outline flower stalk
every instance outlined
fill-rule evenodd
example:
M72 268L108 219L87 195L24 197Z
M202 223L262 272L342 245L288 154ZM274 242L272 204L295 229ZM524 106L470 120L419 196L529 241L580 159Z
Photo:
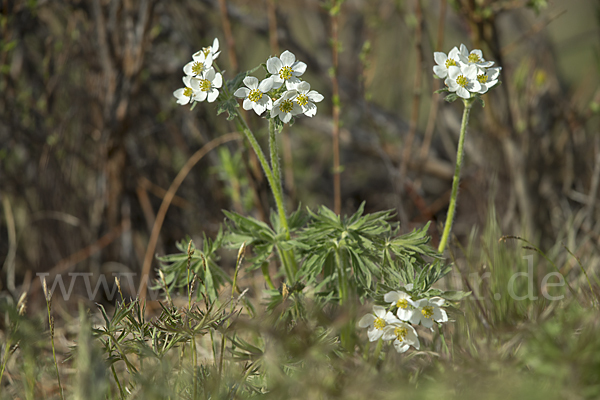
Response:
M464 106L457 152L456 163L449 207L442 237L438 249L439 253L443 253L447 245L451 230L457 202L459 183L460 185L460 176L464 153L464 144L470 112L474 98L469 99L463 99Z

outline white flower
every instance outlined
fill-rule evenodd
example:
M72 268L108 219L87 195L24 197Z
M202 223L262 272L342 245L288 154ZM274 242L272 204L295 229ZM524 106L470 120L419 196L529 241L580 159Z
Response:
M273 83L272 79L268 78L259 83L258 79L252 76L246 76L243 81L247 87L241 87L233 94L237 97L244 98L243 105L244 110L248 110L253 109L257 115L261 115L266 109L270 110L273 104L272 99L266 93L271 90Z
M211 55L213 60L217 58L220 54L219 47L219 43L218 38L215 38L212 45L204 48L193 55L194 58L201 55L202 53L207 58L209 54Z
M467 48L464 44L460 44L460 52L459 56L461 61L465 64L470 65L475 65L481 68L486 68L490 67L495 63L492 61L485 61L482 51L478 49L474 49L470 53Z
M390 312L386 311L384 307L375 305L373 308L373 314L368 314L362 317L358 324L362 328L368 327L369 329L367 333L368 337L371 342L379 340L383 336L385 327L391 324L401 322L394 317L394 315Z
M313 117L317 113L317 108L314 102L321 102L324 98L321 94L316 91L310 89L310 84L307 82L303 82L293 83L289 81L286 81L286 88L289 90L296 90L298 94L294 100L301 106L303 114L309 117Z
M202 101L207 100L208 102L212 102L216 100L219 94L218 88L221 88L222 84L222 75L214 70L214 68L211 68L207 71L206 71L203 77L192 78L192 84L195 80L198 82L199 90L194 93L193 100L198 101Z
M420 345L416 331L412 326L404 322L398 322L387 325L384 329L383 340L394 340L393 345L398 353L405 353L411 345L416 349L420 349Z
M295 100L297 94L297 90L289 90L284 92L282 96L274 102L272 107L271 114L272 119L277 116L283 123L287 123L291 120L292 116L302 113L302 108Z
M411 306L411 296L401 291L393 291L388 293L384 297L385 301L392 304L397 307L397 316L400 320L407 321L411 318L414 311Z
M479 92L481 89L481 85L477 79L478 69L476 65L472 64L467 66L461 67L451 66L448 70L448 75L445 82L451 92L455 92L460 98L468 99L471 97L471 93Z
M434 297L430 299L421 299L412 303L415 308L413 315L411 317L410 322L416 325L419 323L425 327L430 328L433 326L433 322L448 322L448 317L445 311L439 307L444 304L445 300L439 297Z
M451 49L448 55L442 52L434 52L434 60L439 65L433 66L433 72L440 78L446 78L448 74L449 67L454 66L459 66L460 57L458 48L456 46Z
M189 103L200 88L198 80L194 79L190 76L183 77L183 81L185 85L185 88L180 88L173 92L174 98L176 96L178 104L185 105Z
M294 54L287 50L281 54L280 58L276 57L272 57L267 60L267 71L272 74L273 81L274 83L273 88L278 89L284 82L289 81L294 83L299 82L298 76L301 76L305 71L307 67L304 62L296 61Z
M491 88L498 83L498 79L501 67L491 67L493 68L488 68L484 70L480 70L477 79L481 86L481 88L478 93L483 94L487 92Z
M202 52L199 52L193 55L193 61L186 64L183 68L183 70L186 75L195 77L197 76L201 76L207 72L211 68L213 60L213 56L210 53L207 55Z

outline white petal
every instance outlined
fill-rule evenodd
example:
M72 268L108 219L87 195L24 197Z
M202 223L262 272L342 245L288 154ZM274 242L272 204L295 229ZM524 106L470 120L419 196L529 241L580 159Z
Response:
M393 291L386 293L384 296L384 301L388 303L396 303L400 298L399 296L399 292L395 291Z
M194 98L194 100L198 101L202 101L206 100L207 94L208 93L204 91L200 91L200 92L195 93Z
M220 88L222 85L222 75L219 73L217 73L212 81L212 85L216 88Z
M255 103L253 108L257 115L261 115L266 109L266 108L265 104L262 104L258 102Z
M464 44L461 44L460 47L460 54L465 57L468 58L469 52L467 48Z
M307 96L308 96L309 100L313 101L314 102L321 102L324 98L324 96L317 92L313 90L309 92Z
M287 50L281 54L280 59L284 66L289 66L291 67L294 63L296 59L294 54Z
M195 74L192 70L193 64L196 62L192 61L188 63L183 67L183 69L184 73L188 76L195 76Z
M195 92L200 90L200 83L199 79L193 78L192 77L189 81L190 85L189 87L191 87L194 91Z
M270 77L272 79L273 83L272 89L277 89L281 87L283 83L283 80L278 76L280 75L274 75Z
M373 314L380 318L384 318L386 314L386 311L384 307L378 305L374 305L373 308Z
M378 329L374 328L372 328L368 330L367 334L371 342L376 341L381 338L383 334L383 330ZM291 115L290 117L287 121L282 121L285 123L289 122L289 119L291 119Z
M394 341L394 346L396 350L398 353L402 353L406 352L409 348L409 345L404 343L397 340Z
M463 74L463 75L469 79L469 80L473 80L477 78L478 69L476 65L472 64L471 64L462 70Z
M434 74L441 78L445 78L447 76L448 72L448 70L443 66L437 65L433 67L433 70Z
M450 66L448 69L448 77L453 80L457 80L455 79L461 74L461 70L459 67L455 66Z
M303 75L307 68L307 65L303 62L296 62L294 66L293 67L293 75L295 76L299 76Z
M272 57L267 60L267 68L268 72L274 75L278 75L279 74L279 70L283 67L283 65L280 59L276 57Z
M283 119L281 114L280 117L280 118L283 123L287 123L291 120L292 116L292 114L290 113L287 113L283 114Z
M245 111L252 109L254 105L254 102L246 98L247 99L244 99L242 106Z
M429 302L437 306L442 306L445 304L445 300L442 298L437 296L429 299Z
M447 57L455 60L461 57L459 57L460 52L459 50L455 45L450 51Z
M471 97L470 92L463 87L461 86L460 85L456 91L456 92L458 96L465 99L469 99Z
M186 87L192 87L190 81L191 83L192 77L188 75L189 76L184 76L182 79L183 82Z
M434 58L435 62L439 65L445 65L445 63L448 58L446 54L442 52L434 52Z
M239 98L247 98L250 92L249 88L241 87L239 89L238 88L234 94L234 96L235 96Z
M271 90L273 86L273 79L271 78L267 78L262 81L258 87L258 88L261 92L265 93Z
M248 88L253 89L257 89L258 87L258 80L256 77L252 76L248 76L243 79L243 82Z
M422 318L421 321L421 325L422 325L427 328L431 328L433 325L433 321L431 319L427 318Z
M416 310L413 310L398 308L397 312L397 316L400 320L405 321L410 321L415 311Z
M218 98L219 92L218 90L213 88L208 93L208 94L207 98L208 102L213 102Z
M214 68L210 68L210 69L206 71L204 76L205 78L206 79L212 82L215 78L216 74L216 72Z
M295 83L290 81L291 80L287 80L285 83L287 91L288 90L297 90L297 88L298 82Z
M214 53L218 51L219 49L219 42L218 38L215 38L211 47L211 51Z
M308 82L304 81L297 84L296 87L299 93L307 94L310 90L310 85Z
M308 102L306 105L302 106L302 113L308 117L313 117L317 112L317 108L315 104L311 102Z
M361 318L358 323L358 326L362 328L365 328L372 325L376 318L373 314L367 314Z
M434 311L434 317L437 323L438 322L446 322L448 321L448 317L446 311L442 309L441 309L438 309Z

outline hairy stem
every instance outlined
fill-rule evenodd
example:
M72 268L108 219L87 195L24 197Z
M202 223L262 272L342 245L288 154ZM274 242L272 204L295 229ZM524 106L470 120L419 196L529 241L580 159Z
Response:
M460 177L464 152L464 144L469 116L473 101L473 99L469 99L467 100L463 100L465 108L464 109L460 131L457 153L455 170L449 207L442 237L438 249L439 253L443 253L447 244L451 230L456 207Z

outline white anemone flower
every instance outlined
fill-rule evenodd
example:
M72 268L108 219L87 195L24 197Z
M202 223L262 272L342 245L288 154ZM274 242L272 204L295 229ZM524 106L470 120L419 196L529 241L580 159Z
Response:
M204 54L205 57L208 57L209 53L211 55L213 60L217 58L220 54L219 47L219 42L218 38L215 38L212 45L207 47L201 48L203 49L193 54L194 57L200 56L200 54Z
M261 115L266 110L270 110L273 104L272 99L266 93L271 90L273 83L271 78L264 79L259 85L259 81L256 77L250 76L246 76L243 81L246 87L241 87L233 94L239 98L243 98L243 109L248 110L253 109L257 115Z
M434 322L448 322L448 317L446 311L440 308L445 302L445 300L439 297L434 297L429 299L421 299L412 303L415 308L415 310L410 320L411 323L416 325L420 323L423 327L432 328Z
M498 83L499 74L500 74L501 67L491 67L493 68L488 68L484 70L479 70L480 74L476 77L481 86L481 90L477 93L483 94L487 92L491 88Z
M217 98L219 94L218 90L222 85L222 75L214 70L214 68L211 68L201 77L192 78L192 83L194 80L198 82L199 90L193 95L193 100L198 101L202 101L206 100L209 102L214 102Z
M213 57L210 53L207 55L201 52L199 52L193 55L193 60L185 65L183 68L183 70L186 75L195 77L200 76L204 74L212 67Z
M317 102L321 102L324 98L324 96L314 90L310 90L310 84L307 82L291 83L290 81L286 81L286 88L289 90L296 90L298 94L294 100L301 106L303 114L309 117L313 117L317 111L317 106L313 103Z
M283 83L288 81L294 83L299 82L298 76L301 76L306 70L307 66L304 62L296 61L295 55L286 49L279 57L272 57L267 60L267 71L272 74L274 84L272 88L277 89L283 85Z
M459 66L460 59L459 54L460 54L459 50L456 46L451 49L448 55L442 52L434 52L434 60L439 65L433 66L433 72L440 78L446 78L448 74L448 69L452 66Z
M460 52L459 56L462 62L469 65L475 65L480 68L486 68L490 67L495 63L492 61L487 61L483 58L483 54L481 50L475 49L469 52L467 48L464 44L460 44Z
M370 342L379 340L383 336L386 326L401 322L394 317L394 315L390 312L385 310L385 308L381 306L375 305L373 308L373 314L368 314L362 317L358 324L362 328L369 328L367 334Z
M190 76L184 76L183 80L185 87L176 90L172 93L177 99L177 103L181 105L185 105L189 103L193 98L196 93L200 90L200 88L198 80L194 79Z
M417 351L420 347L418 336L415 330L410 324L403 322L398 322L387 325L384 329L383 340L393 340L393 345L398 353L405 353L412 345Z
M461 67L451 66L448 70L448 75L445 82L451 92L455 92L460 98L468 99L471 97L471 93L478 93L481 89L481 85L477 79L478 69L476 65L473 64Z
M289 90L284 92L282 96L274 102L271 111L271 118L278 116L280 120L284 123L288 123L291 119L294 116L302 113L302 107L296 102L297 92L296 90Z
M407 293L400 291L392 291L384 295L384 300L389 303L392 303L393 306L397 307L397 312L396 314L399 319L403 321L409 321L414 311L411 305L411 297Z

